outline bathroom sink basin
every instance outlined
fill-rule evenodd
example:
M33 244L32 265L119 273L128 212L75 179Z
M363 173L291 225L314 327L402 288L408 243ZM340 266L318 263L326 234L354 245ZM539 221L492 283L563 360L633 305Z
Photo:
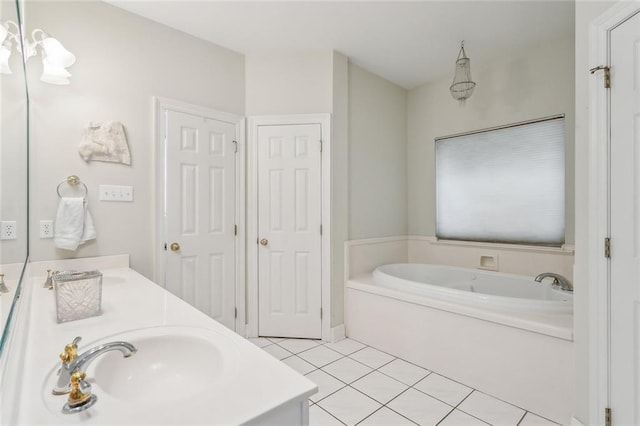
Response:
M184 326L161 326L133 330L111 335L97 341L80 344L79 354L99 344L116 341L123 341L133 344L138 351L126 359L120 351L112 351L102 354L89 365L86 372L88 381L92 384L93 392L99 399L99 405L103 407L112 404L119 409L129 406L161 410L169 401L174 404L218 394L224 393L225 384L234 380L238 371L238 351L237 344L225 334L209 329ZM50 372L45 382L44 395L48 406L54 412L59 412L60 408L59 400L51 399L51 390L56 381L57 364Z
M114 339L127 341L137 347L137 354L128 358L123 358L122 354L116 351L107 353L97 359L89 370L89 375L102 391L117 399L132 401L175 401L176 397L187 398L201 394L214 386L234 369L233 358L229 353L229 348L222 346L220 336L211 336L208 330L184 327L161 327L125 333L114 337Z

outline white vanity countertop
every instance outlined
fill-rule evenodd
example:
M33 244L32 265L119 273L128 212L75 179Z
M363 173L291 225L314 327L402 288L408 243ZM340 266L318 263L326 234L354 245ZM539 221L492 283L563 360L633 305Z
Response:
M41 276L31 278L31 305L23 324L29 327L25 353L9 355L23 357L21 383L10 387L16 390L14 424L28 425L55 424L183 424L189 423L231 425L257 421L263 415L287 403L303 402L318 389L315 384L233 332L131 269L125 268L100 269L103 274L102 315L57 325L53 291L42 288L45 278ZM205 328L234 346L236 368L233 381L224 383L224 389L218 389L213 395L190 398L190 405L164 401L162 410L172 403L171 414L158 420L147 408L139 409L127 400L117 415L123 418L119 421L102 407L99 383L94 384L94 391L98 397L97 404L81 414L64 415L60 412L67 396L56 396L60 406L54 410L51 404L50 391L53 386L52 371L59 365L58 354L77 336L82 336L78 351L79 355L99 341L119 340L108 336L129 330L159 326L183 326ZM194 415L188 405L204 407L210 415L205 418ZM183 389L165 389L166 393L180 395ZM90 379L92 370L90 365L87 374ZM33 275L40 271L32 268Z

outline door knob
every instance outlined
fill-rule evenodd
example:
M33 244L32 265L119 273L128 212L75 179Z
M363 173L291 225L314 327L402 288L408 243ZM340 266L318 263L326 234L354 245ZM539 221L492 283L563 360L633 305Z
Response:
M266 239L261 239L260 242L261 245L266 246L268 244L268 240Z
M175 242L174 242L170 245L170 249L174 252L176 252L180 250L180 246L179 243Z

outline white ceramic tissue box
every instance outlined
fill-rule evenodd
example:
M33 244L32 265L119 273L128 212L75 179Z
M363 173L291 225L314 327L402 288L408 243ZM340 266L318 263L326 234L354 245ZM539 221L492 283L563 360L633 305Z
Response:
M100 315L101 311L102 281L102 273L96 270L90 271L61 271L53 274L53 279L57 316L57 322L60 323L77 320L94 316Z

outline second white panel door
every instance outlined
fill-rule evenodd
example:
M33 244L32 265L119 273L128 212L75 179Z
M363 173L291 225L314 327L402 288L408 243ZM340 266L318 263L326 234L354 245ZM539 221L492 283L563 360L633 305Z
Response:
M166 117L166 215L167 233L166 288L173 293L231 329L234 329L235 307L235 193L236 189L235 168L235 146L236 128L235 124L200 116L167 110Z
M611 31L610 38L611 78L610 107L611 121L610 221L611 237L610 286L610 403L613 425L640 425L640 419L640 12Z
M321 124L259 126L258 131L258 303L259 316L258 333L262 336L321 338Z

